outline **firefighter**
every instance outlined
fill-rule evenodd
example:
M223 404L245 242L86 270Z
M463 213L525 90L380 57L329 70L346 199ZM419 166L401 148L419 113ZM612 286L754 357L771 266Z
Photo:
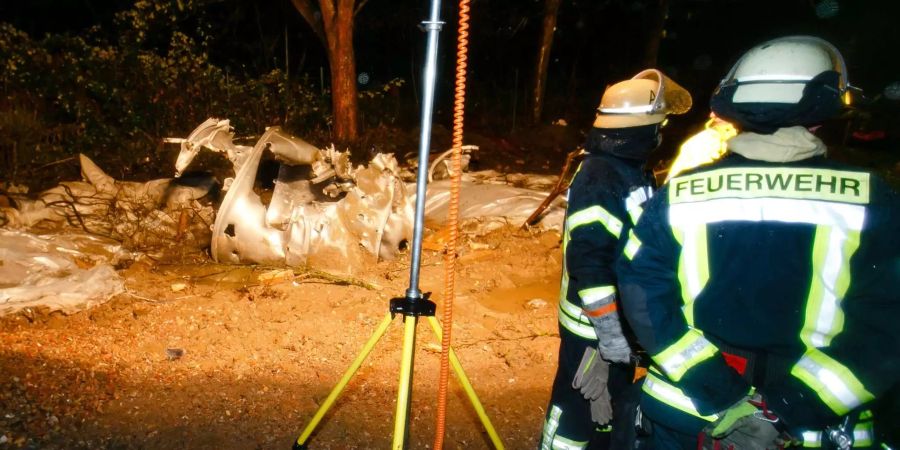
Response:
M656 449L772 449L796 445L841 448L875 446L870 414L863 408L900 379L900 295L900 213L897 194L880 178L867 171L825 159L825 144L809 130L841 112L850 91L844 60L836 48L820 38L795 35L770 41L748 50L725 77L711 99L712 112L741 130L728 144L728 154L719 161L676 176L653 197L629 237L617 267L624 314L653 363L644 384L639 410L652 423L652 441Z
M649 154L660 144L660 129L667 115L685 113L691 106L691 95L656 69L648 69L625 81L612 85L605 91L585 145L586 155L570 185L563 241L564 257L558 315L561 340L558 365L541 441L541 449L569 449L592 448L627 449L626 443L634 441L634 426L630 423L640 394L639 386L633 383L635 371L633 350L624 333L617 312L614 263L624 244L622 239L641 212L641 207L651 196L654 186L652 175L644 167Z

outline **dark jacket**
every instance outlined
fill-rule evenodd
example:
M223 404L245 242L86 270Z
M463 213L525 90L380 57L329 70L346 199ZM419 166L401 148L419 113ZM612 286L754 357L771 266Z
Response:
M752 382L763 394L769 406L793 429L820 429L878 396L900 379L900 214L897 195L881 179L867 172L817 157L789 163L767 163L732 154L716 163L675 178L652 199L630 238L618 266L620 287L625 314L641 345L651 354L656 365L644 386L646 414L690 433L746 395ZM739 374L733 359L725 360L723 349L748 356L755 374Z
M633 225L633 217L639 216L642 206L651 195L654 186L652 176L643 170L643 159L634 159L618 155L646 155L648 143L637 144L642 148L633 148L629 141L597 140L589 141L588 151L569 187L567 214L563 240L564 265L560 301L559 320L563 327L586 339L597 339L591 321L583 313L584 299L590 292L614 295L616 287L615 261L624 244L623 238Z

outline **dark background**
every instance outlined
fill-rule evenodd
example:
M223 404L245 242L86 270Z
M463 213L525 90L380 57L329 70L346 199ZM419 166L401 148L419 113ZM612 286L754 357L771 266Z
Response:
M885 0L840 0L838 15L827 19L817 18L813 0L670 0L668 18L659 54L659 67L693 93L695 101L694 115L702 118L707 113L706 102L713 88L741 52L766 39L791 34L814 34L829 40L843 52L849 68L851 82L875 96L889 83L900 80L900 60L897 56L900 39L900 2ZM586 126L605 86L637 73L641 66L650 14L658 2L650 0L562 0L548 78L546 121L565 118L582 128ZM487 126L498 132L511 128L514 114L518 125L524 124L526 94L540 30L543 2L536 0L475 0L472 4L468 113L473 126ZM255 77L274 68L285 68L285 34L289 51L288 66L293 77L307 76L316 84L322 67L327 82L328 61L320 44L288 0L259 1L218 0L206 6L203 21L212 24L210 55L212 62L231 71ZM370 74L372 84L400 77L410 82L404 90L404 101L409 103L403 125L415 125L418 119L416 105L423 54L424 35L417 27L427 14L428 2L370 0L356 18L355 43L358 71ZM114 13L130 6L133 2L105 0L32 0L0 2L0 18L36 38L53 33L77 34L94 24L110 30ZM442 18L448 22L441 34L440 60L436 106L445 115L451 104L455 48L455 2L442 1ZM191 35L192 19L188 18L178 28ZM168 41L162 37L157 44L164 46Z

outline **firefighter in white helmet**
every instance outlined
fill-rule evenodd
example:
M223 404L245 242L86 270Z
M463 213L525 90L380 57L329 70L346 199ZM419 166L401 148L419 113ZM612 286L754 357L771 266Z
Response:
M635 439L633 421L640 390L639 384L635 384L635 350L619 318L614 263L624 244L624 238L641 212L642 205L651 197L654 187L652 175L645 166L648 156L660 143L660 129L668 114L685 113L691 106L691 95L656 69L641 72L631 79L614 84L605 91L585 146L586 154L569 188L567 213L563 239L564 260L558 313L560 337L559 363L541 442L541 449L608 448L617 449L631 448Z
M840 112L850 92L845 64L838 50L822 38L793 36L768 41L748 51L725 77L710 101L714 114L734 124L741 133L727 142L728 154L716 162L676 176L654 196L629 236L617 269L624 313L639 341L654 361L644 384L640 411L653 422L652 443L658 449L773 449L793 446L843 448L876 446L868 404L900 379L900 300L896 287L900 285L900 198L883 180L867 171L825 159L825 144L809 130Z

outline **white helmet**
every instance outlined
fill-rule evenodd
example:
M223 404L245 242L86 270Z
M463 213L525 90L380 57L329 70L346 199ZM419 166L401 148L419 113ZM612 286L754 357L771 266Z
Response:
M604 93L593 126L597 128L624 128L661 123L668 114L681 114L689 110L692 103L692 99L688 91L664 75L661 71L654 69L648 69L639 73L630 79L620 82L608 87Z
M736 86L731 102L736 103L776 103L797 104L802 99L806 85L823 72L834 71L839 74L838 85L833 87L843 97L849 87L845 62L839 51L829 42L813 36L789 36L768 41L753 48L744 54L721 82L720 88L727 86Z
M839 114L844 105L849 104L851 87L848 82L846 66L840 52L828 42L814 36L789 36L768 41L751 49L740 58L721 82L710 100L710 107L716 115L734 124L742 130L770 134L781 128L797 126L807 127L819 124Z

